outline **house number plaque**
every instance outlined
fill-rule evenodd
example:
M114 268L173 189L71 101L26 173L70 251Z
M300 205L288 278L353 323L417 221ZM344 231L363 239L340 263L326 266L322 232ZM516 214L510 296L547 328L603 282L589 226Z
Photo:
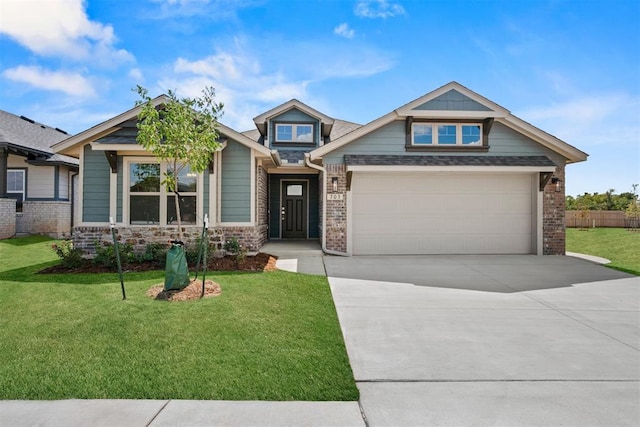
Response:
M328 193L327 196L327 200L330 201L340 201L344 199L344 195L341 193Z

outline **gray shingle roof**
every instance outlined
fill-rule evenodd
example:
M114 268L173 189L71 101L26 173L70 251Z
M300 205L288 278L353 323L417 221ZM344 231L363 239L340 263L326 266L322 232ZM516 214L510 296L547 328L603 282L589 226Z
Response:
M78 160L71 157L60 155L54 155L51 146L68 138L70 135L60 129L56 129L34 121L23 116L18 116L0 109L0 146L5 146L12 150L31 154L37 157L41 157L43 161L78 165Z
M300 161L304 160L304 154L308 152L307 150L279 150L278 152L282 160L287 162L291 164L291 163L295 164Z
M505 156L451 155L434 155L430 156L416 155L344 155L346 165L355 166L394 166L398 165L419 166L532 166L537 167L556 166L547 156Z

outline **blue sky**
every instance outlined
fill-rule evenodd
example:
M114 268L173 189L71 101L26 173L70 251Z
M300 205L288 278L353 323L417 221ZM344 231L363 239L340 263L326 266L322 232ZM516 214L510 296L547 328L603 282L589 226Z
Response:
M137 83L149 88L152 97L173 88L182 96L197 96L204 86L214 86L226 109L220 121L240 131L252 128L252 118L294 97L330 116L364 124L453 80L509 109L512 113L590 154L589 161L567 167L567 194L575 195L587 192L630 191L640 180L640 0L462 1L355 0L351 1L185 0L92 1L70 0L1 0L0 5L0 108L76 134L132 107L137 97L131 90Z

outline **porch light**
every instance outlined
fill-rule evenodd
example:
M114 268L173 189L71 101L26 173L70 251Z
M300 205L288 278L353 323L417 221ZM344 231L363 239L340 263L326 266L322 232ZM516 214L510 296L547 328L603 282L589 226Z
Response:
M561 190L560 184L561 180L558 178L554 178L556 177L552 178L551 179L551 183L554 184L555 184L555 190L556 192L560 192Z
M332 188L333 192L337 192L338 190L338 177L332 177Z

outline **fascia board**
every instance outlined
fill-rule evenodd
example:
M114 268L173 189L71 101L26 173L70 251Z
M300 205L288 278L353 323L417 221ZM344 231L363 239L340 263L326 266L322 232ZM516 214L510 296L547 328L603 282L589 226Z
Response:
M332 124L334 123L334 119L295 99L293 99L264 113L252 119L257 126L263 123L267 120L275 116L283 113L291 109L296 108L326 123Z
M497 121L532 139L566 158L570 164L587 160L588 154L551 135L515 116L511 115L503 119Z
M131 119L137 117L143 106L137 106L131 109L93 127L85 131L71 137L52 146L53 151L60 154L65 154L72 151L79 144L83 145L117 130L116 126L123 122ZM165 102L168 98L164 95L160 95L151 101L155 107Z
M266 157L271 157L271 150L256 142L244 135L223 124L218 121L218 129L219 133L223 134L229 138L242 144L250 148L255 150L263 156Z
M405 166L401 165L352 165L347 167L347 171L356 172L487 172L496 173L498 172L513 173L555 172L555 166L421 166L409 165Z
M421 97L402 106L396 110L402 117L411 116L416 116L416 112L419 112L423 110L414 110L417 107L436 98L453 89L492 110L491 112L487 111L483 112L485 117L504 117L509 115L510 111L490 100L456 82L451 82L431 92L426 94ZM496 114L494 116L490 115L490 113ZM424 110L428 112L430 110Z
M346 134L341 137L310 152L310 160L312 160L323 156L367 134L385 125L390 123L398 118L396 111L393 111L377 119Z

